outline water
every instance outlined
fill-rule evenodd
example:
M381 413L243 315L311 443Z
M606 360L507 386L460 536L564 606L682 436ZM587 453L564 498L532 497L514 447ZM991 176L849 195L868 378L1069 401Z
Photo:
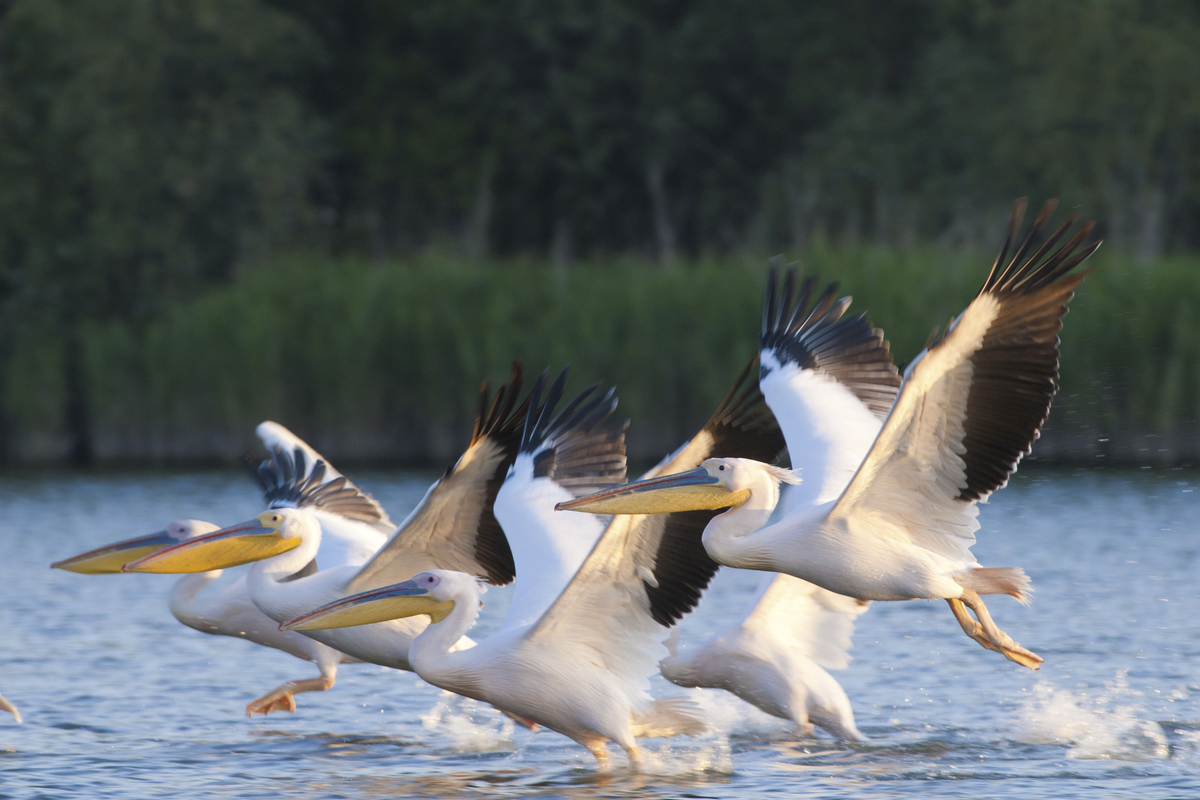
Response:
M667 797L858 796L1171 798L1200 796L1200 639L1196 472L1081 473L1025 470L984 509L977 555L986 566L1022 565L1034 579L1037 599L1029 610L1004 597L989 604L1001 627L1047 659L1039 674L1015 666L965 638L943 602L878 603L859 620L851 667L835 674L849 695L868 744L846 746L822 736L798 740L783 723L719 692L694 692L714 720L716 731L705 739L646 740L647 772L598 774L585 750L554 732L527 733L489 709L424 685L415 676L368 665L343 666L330 693L298 695L298 713L246 719L244 704L286 680L316 676L314 666L241 640L205 635L176 624L165 606L172 576L82 576L47 569L49 562L119 539L150 532L179 516L230 524L261 511L249 483L236 473L45 475L0 477L0 578L2 582L0 690L25 713L24 726L0 717L0 797L271 797L324 798L427 797ZM738 615L757 577L722 570L697 613L685 620L682 643L694 642ZM431 474L370 473L357 476L399 520L419 498ZM503 612L508 592L492 589L481 624L494 625ZM681 691L658 680L659 696Z

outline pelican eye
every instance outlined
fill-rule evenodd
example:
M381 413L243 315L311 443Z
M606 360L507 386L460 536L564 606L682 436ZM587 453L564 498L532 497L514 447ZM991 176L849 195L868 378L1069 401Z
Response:
M718 469L720 470L718 471L723 471L726 469L725 465L719 465Z

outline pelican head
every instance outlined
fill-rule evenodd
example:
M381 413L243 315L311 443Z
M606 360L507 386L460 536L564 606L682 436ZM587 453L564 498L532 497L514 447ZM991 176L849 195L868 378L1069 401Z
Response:
M121 569L125 572L170 573L191 573L228 568L275 556L298 547L302 543L301 532L312 522L308 515L296 509L281 508L267 511L248 521L203 535L163 548L125 564Z
M779 482L798 483L799 479L791 471L748 459L734 458L713 458L705 461L696 469L670 475L655 477L615 487L583 497L557 504L555 509L607 514L651 514L698 510L712 510L740 506L750 498L752 489L766 477L777 486Z
M144 536L118 542L66 559L55 562L50 567L82 574L111 574L120 573L124 564L186 541L217 530L218 526L208 522L188 519L171 522L164 530Z
M312 630L349 627L426 614L433 625L445 619L455 607L455 598L462 596L462 588L456 579L461 574L440 570L420 572L407 581L345 597L283 623L279 627L280 631L299 630Z

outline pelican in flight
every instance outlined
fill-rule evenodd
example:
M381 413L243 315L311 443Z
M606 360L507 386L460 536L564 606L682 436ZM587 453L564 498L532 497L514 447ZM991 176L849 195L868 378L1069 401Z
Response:
M783 500L790 511L834 500L845 488L875 440L901 381L882 332L869 324L865 314L844 318L851 298L836 299L837 284L831 284L814 300L815 278L805 278L796 294L797 268L788 269L781 290L776 275L779 264L774 258L764 301L759 360L761 389L786 438L793 472L806 477L804 483L792 487ZM770 714L793 722L801 735L810 735L814 723L841 740L861 741L848 696L826 669L845 669L856 618L868 608L869 602L840 595L784 573L765 573L745 614L702 645L679 653L671 640L672 654L660 664L663 676L681 686L725 689Z
M0 709L11 714L17 723L23 723L23 719L21 714L15 705L2 696L0 696Z
M529 400L517 407L523 369L515 363L511 377L490 402L487 382L482 386L473 434L467 449L443 477L434 483L412 513L369 558L308 569L330 529L321 509L308 501L324 495L321 486L288 467L287 459L264 463L263 473L279 483L279 492L294 500L287 508L278 503L254 519L167 547L125 565L125 571L170 573L203 571L252 562L247 581L251 600L269 617L279 623L319 605L363 590L404 580L425 569L453 569L500 586L513 580L513 554L492 509L506 473L516 458ZM410 671L409 644L428 625L424 619L399 619L353 629L304 632L306 636L358 660ZM332 493L344 503L360 503L362 498L337 486ZM465 636L451 644L456 648L470 648L474 643Z
M183 624L206 633L243 638L315 663L320 673L317 678L288 681L247 705L247 716L279 710L295 712L295 693L326 690L334 685L338 664L359 661L303 636L279 631L276 624L252 602L245 574L226 586L208 589L223 573L216 568L180 578L172 588L168 601L170 612ZM328 563L366 558L386 540L384 532L394 527L383 508L324 460L314 449L280 424L266 420L255 431L268 451L273 451L274 470L260 470L257 477L269 506L285 505L297 501L282 474L294 481L308 482L313 491L305 501L318 506L335 531L319 555ZM205 521L186 519L171 522L163 531L105 546L52 564L54 568L85 574L121 573L124 563L181 543L198 539L220 529L217 525ZM317 568L315 559L297 569L293 577L309 574Z
M1014 641L995 624L979 595L1006 594L1028 604L1031 582L1020 568L983 568L969 552L978 526L978 504L1003 485L1036 438L1057 387L1059 331L1066 306L1085 274L1070 272L1095 251L1100 242L1083 245L1094 224L1088 223L1055 251L1054 247L1078 218L1074 214L1030 255L1031 248L1053 212L1054 202L1046 203L1023 240L1016 239L1026 204L1017 201L1001 251L978 295L937 341L925 349L906 369L900 390L880 432L847 487L834 500L812 507L800 507L775 524L763 527L778 500L780 484L800 481L793 472L742 459L712 459L690 472L630 484L558 505L565 509L624 514L673 512L693 508L731 508L706 527L702 542L713 559L729 566L785 572L840 594L865 600L946 599L967 636L1021 665L1037 670L1043 659Z
M483 701L561 733L587 748L604 768L610 764L606 741L616 742L635 766L641 762L635 738L702 733L707 725L695 704L683 697L653 699L647 692L670 626L693 607L717 568L697 542L710 513L643 518L619 517L610 522L567 585L552 596L540 589L541 575L517 562L517 586L531 584L531 601L509 615L499 631L468 650L452 651L452 644L473 626L480 610L479 588L471 576L445 570L426 570L401 583L341 599L281 625L284 630L306 630L367 624L383 619L427 616L432 624L411 643L410 659L419 676L436 686ZM580 405L578 399L550 420L561 391L561 378L551 390L539 416L532 403L520 454L510 473L497 504L511 542L525 541L513 554L535 552L562 538L552 531L554 504L599 482L618 482L624 474L623 427L607 422L616 403ZM770 460L782 450L784 441L753 383L739 394L749 368L701 432L655 470L691 467L713 454L740 453Z

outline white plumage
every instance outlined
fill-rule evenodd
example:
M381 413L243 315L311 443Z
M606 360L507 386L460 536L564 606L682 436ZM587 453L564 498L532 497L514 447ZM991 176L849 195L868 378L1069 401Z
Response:
M714 508L714 493L724 493L731 508L706 527L703 544L711 556L721 564L788 573L838 593L865 600L946 599L969 637L1021 664L1036 669L1042 658L1017 644L994 624L979 595L1005 593L1027 603L1029 580L1019 568L982 568L971 554L979 502L1002 486L1035 439L1057 388L1058 334L1068 301L1084 275L1069 273L1099 246L1082 246L1092 226L1087 225L1056 251L1050 251L1076 219L1073 215L1030 256L1029 252L1054 207L1048 203L1007 262L1025 205L1017 203L1004 246L978 296L952 324L944 337L928 348L908 367L898 396L875 443L844 492L834 500L794 510L782 520L759 530L777 501L780 481L797 478L749 460L717 459L672 481L660 479L651 486L620 487L572 505L607 513L643 513L648 506L670 511L690 506L683 502L662 502L664 492L704 486L704 508Z
M159 551L126 566L129 571L180 572L254 560L247 579L251 600L271 619L280 623L314 607L367 588L405 579L426 568L453 568L502 584L512 580L514 566L507 542L493 515L493 503L504 476L517 455L527 404L517 407L522 371L516 364L511 378L490 403L486 382L481 392L479 412L470 444L456 464L428 490L423 499L385 543L368 551L358 550L349 562L328 564L313 559L331 535L340 538L348 525L376 525L386 517L375 502L322 462L307 474L293 465L305 454L297 450L280 450L258 470L271 501L269 510L254 519L173 548ZM409 644L428 624L422 619L398 619L352 629L315 631L304 636L359 660L410 671ZM470 638L455 642L456 649L473 646Z
M560 546L578 524L551 512L554 503L619 479L624 472L623 429L604 424L616 402L572 402L551 422L544 421L561 393L561 379L550 392L544 413L526 424L525 443L497 503L516 556L518 592L526 582L534 585L515 601L501 630L467 651L448 652L448 645L472 626L478 613L478 590L468 576L439 570L422 572L409 581L335 602L286 624L286 628L362 623L391 616L427 614L437 622L414 640L410 653L416 672L434 685L477 699L567 735L589 749L603 765L609 763L605 741L617 742L635 764L640 760L635 737L699 733L706 727L697 707L685 698L653 699L649 693L649 677L667 651L661 643L671 623L693 606L715 567L698 546L699 527L695 518L614 518L566 586L554 589L579 550ZM745 450L768 459L782 448L782 439L752 385L752 397L732 392L702 432L666 462L691 465L739 435L753 444ZM510 520L529 527L508 530ZM586 538L593 529L575 530Z
M318 678L287 682L246 705L247 715L280 710L295 711L294 693L327 689L334 684L339 663L353 663L358 660L302 635L279 631L276 623L252 602L246 574L223 586L212 586L223 575L220 568L184 576L173 585L168 600L169 611L183 624L206 633L242 638L315 663L320 673ZM110 545L52 564L53 567L90 574L119 573L124 562L205 536L220 529L216 524L197 520L176 520L160 532ZM324 547L293 571L298 573L319 555L323 563L332 564L363 558L376 550L385 538L376 527L336 518L329 520L333 533L324 540ZM318 453L283 426L270 421L260 424L256 430L265 447L298 454L294 466L302 477L309 475L316 464L324 461ZM379 520L387 522L386 512L379 508ZM327 468L334 479L343 477Z
M844 490L878 433L900 382L886 342L862 315L843 319L850 298L835 301L836 284L813 301L814 279L803 280L794 299L796 269L788 269L781 291L773 267L764 299L759 386L786 439L793 469L802 482L789 488L782 501L789 510L831 500ZM793 721L801 734L809 734L814 723L841 739L860 740L849 698L827 670L847 666L855 619L870 605L784 574L764 575L745 614L701 645L675 652L661 664L663 675L678 685L726 689L769 714Z

